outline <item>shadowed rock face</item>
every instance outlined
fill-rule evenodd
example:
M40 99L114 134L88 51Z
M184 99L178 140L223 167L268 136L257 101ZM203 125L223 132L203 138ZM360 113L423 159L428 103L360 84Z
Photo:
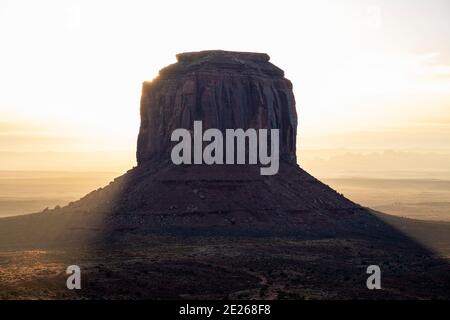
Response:
M137 163L141 164L152 160L170 157L170 136L174 129L181 128L192 130L194 121L199 120L203 121L203 129L216 128L220 130L241 128L270 129L280 129L280 157L289 163L296 163L296 138L297 118L291 82L284 77L284 72L270 62L268 54L224 51L203 51L177 54L178 62L160 70L159 76L151 82L144 82L141 101L141 123L137 146Z

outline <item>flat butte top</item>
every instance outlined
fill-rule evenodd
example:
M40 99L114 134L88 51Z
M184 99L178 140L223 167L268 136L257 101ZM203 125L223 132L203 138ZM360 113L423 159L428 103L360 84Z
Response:
M206 51L190 52L180 53L176 55L177 63L172 64L160 70L158 78L162 79L178 77L193 72L222 73L231 73L243 75L256 75L275 78L284 78L284 71L269 62L270 58L268 54L264 53L245 52L241 52L217 50L208 50Z

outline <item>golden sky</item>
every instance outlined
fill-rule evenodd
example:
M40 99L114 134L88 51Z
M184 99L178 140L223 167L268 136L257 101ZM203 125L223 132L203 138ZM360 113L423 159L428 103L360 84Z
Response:
M0 0L0 152L124 150L134 152L139 123L139 101L142 81L154 78L160 68L175 61L175 53L211 49L265 52L269 54L273 63L285 70L286 76L293 82L299 114L299 146L305 148L442 149L450 151L450 3L446 0L408 0L386 1L365 0L253 1L84 1L69 0L42 1Z

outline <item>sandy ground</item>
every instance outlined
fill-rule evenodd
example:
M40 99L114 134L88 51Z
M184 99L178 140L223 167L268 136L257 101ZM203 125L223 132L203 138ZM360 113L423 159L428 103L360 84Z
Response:
M417 261L408 260L406 252L398 251L388 253L360 240L344 239L301 240L295 239L209 239L200 238L179 240L170 238L150 237L131 247L117 247L105 249L71 248L66 250L46 249L19 251L4 251L0 253L0 299L248 299L399 299L448 298L449 267L417 256ZM382 290L368 290L366 286L366 267L371 264L379 264L383 271ZM66 269L69 264L78 264L82 271L82 289L71 291L66 288ZM430 281L436 283L433 287L433 292L428 292ZM426 273L433 268L435 280Z

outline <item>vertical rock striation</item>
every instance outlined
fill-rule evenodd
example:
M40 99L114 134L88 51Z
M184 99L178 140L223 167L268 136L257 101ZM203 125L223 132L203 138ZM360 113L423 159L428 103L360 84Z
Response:
M269 129L280 129L280 158L288 162L296 164L296 141L297 119L294 96L291 82L284 77L284 72L270 62L268 54L258 53L221 51L220 50L182 53L177 55L178 62L160 70L158 78L143 84L140 110L141 122L137 145L137 163L141 164L154 159L170 158L171 134L177 127L192 130L194 121L199 120L203 121L203 129L216 128L221 130L242 128Z

